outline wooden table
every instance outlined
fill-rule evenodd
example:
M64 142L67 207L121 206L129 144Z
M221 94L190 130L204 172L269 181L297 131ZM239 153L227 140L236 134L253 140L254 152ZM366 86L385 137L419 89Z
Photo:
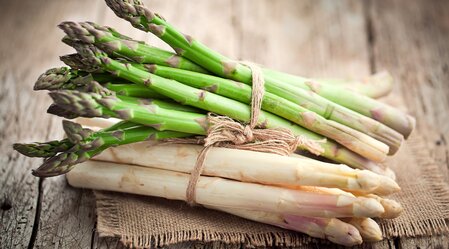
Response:
M316 76L362 77L383 69L391 70L396 81L393 95L401 96L406 107L418 119L417 130L425 135L432 154L440 164L442 174L448 177L449 155L449 1L434 1L384 0L378 1L248 0L244 1L232 0L155 0L148 4L181 29L228 56L258 62L274 68L303 75ZM153 37L131 28L129 24L115 17L102 1L76 0L24 0L19 1L0 1L0 117L0 248L115 248L120 246L117 240L98 238L95 229L95 216L94 201L91 192L72 188L67 185L64 177L41 179L32 176L29 172L41 162L23 157L11 149L11 143L19 141L38 141L61 138L62 134L61 119L45 114L46 107L51 103L46 93L31 91L36 77L48 68L61 65L57 57L73 51L61 43L62 32L55 27L62 20L84 21L89 20L114 27L126 34L162 47L169 48ZM397 238L362 247L366 248L449 248L449 240L447 236L414 238ZM172 246L172 248L185 248L194 245L190 243ZM389 101L395 102L394 97L390 97Z

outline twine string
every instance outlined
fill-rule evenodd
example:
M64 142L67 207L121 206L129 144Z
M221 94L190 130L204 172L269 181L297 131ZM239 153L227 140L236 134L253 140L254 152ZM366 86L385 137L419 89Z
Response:
M219 116L212 114L208 114L208 120L209 126L206 138L182 139L169 139L167 143L200 144L204 145L198 156L194 169L192 170L186 191L186 201L192 206L196 204L196 186L202 173L207 155L212 147L221 147L262 152L270 153L287 156L294 152L299 146L308 150L314 154L319 155L325 150L318 144L323 141L311 140L302 136L295 136L289 129L281 128L271 129L257 128L263 100L265 83L262 71L256 64L249 62L240 62L251 70L252 74L252 84L251 107L250 122L246 126L226 116Z

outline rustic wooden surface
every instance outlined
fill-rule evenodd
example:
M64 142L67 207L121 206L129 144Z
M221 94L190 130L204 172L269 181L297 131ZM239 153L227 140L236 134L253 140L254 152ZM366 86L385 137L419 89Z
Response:
M276 1L264 0L189 0L153 0L147 4L181 29L228 56L258 62L271 67L298 74L312 76L362 77L385 68L392 72L396 81L394 96L401 96L405 107L418 119L417 129L426 137L431 152L441 167L441 171L449 180L449 14L449 1L417 1L404 0L388 1L280 0ZM47 68L59 65L58 56L72 51L59 41L63 34L55 26L63 20L83 21L88 20L115 27L126 34L162 47L168 48L155 38L130 28L129 24L116 18L102 1L76 0L32 0L12 1L0 0L0 118L0 248L122 248L117 239L100 239L95 232L95 215L93 195L89 192L68 187L63 177L42 180L32 176L29 171L39 165L39 160L30 160L12 151L11 144L17 141L37 141L61 138L60 119L43 114L50 101L46 94L32 92L32 86L37 76ZM449 248L449 236L436 236L415 238L397 238L362 247L366 248ZM197 243L173 245L171 248L193 248ZM396 98L390 97L388 101L397 102ZM211 249L219 244L210 244ZM318 244L309 247L319 248Z

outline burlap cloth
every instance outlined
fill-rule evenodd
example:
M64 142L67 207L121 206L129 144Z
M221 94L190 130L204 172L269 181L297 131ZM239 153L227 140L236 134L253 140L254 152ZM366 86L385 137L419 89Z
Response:
M233 244L252 247L279 246L299 246L314 240L303 234L292 232L272 226L254 222L220 212L199 207L191 207L180 201L173 201L160 198L96 191L97 221L97 229L100 236L109 236L120 237L122 242L133 247L159 247L187 241L200 241L207 242L220 241L222 245ZM379 221L384 234L387 238L399 236L411 236L440 234L449 232L447 223L449 219L449 185L440 174L438 166L430 156L423 139L415 134L404 144L399 153L386 162L397 174L397 180L402 188L401 192L390 197L401 203L406 210L400 217L393 220L383 220Z

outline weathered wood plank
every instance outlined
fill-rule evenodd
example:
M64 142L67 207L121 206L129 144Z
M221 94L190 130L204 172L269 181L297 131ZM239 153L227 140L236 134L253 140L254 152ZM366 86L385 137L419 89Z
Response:
M40 111L32 105L41 105L46 101L42 98L35 98L31 99L31 89L27 90L23 90L20 86L21 79L19 77L17 72L0 72L0 140L1 138L0 148L0 248L24 248L28 246L32 234L38 196L38 184L39 180L30 174L30 169L38 165L38 161L19 156L13 151L11 146L13 142L26 139L45 139L49 122L48 118L44 118L36 121L30 112ZM24 98L18 98L20 94Z
M39 165L39 160L28 159L20 156L11 149L12 142L23 141L46 140L50 138L49 133L53 119L48 115L41 115L50 101L44 94L37 94L32 92L32 84L41 71L51 64L51 59L44 54L48 53L57 48L48 45L53 43L47 38L58 33L53 27L52 31L42 28L48 25L57 14L49 15L52 10L52 2L46 2L48 8L41 8L42 12L35 12L44 3L35 1L19 2L13 1L2 4L2 15L0 15L2 25L0 29L5 38L0 43L1 59L0 64L1 83L0 114L1 118L0 129L1 144L0 185L0 202L3 207L0 211L1 216L0 243L0 248L24 248L32 244L36 235L34 227L38 222L35 218L39 201L39 179L34 177L30 173L30 169L34 168ZM17 13L25 14L26 18L22 15ZM33 25L37 23L42 25Z
M251 60L278 69L300 75L312 76L353 77L362 77L370 75L367 37L365 30L365 21L362 1L334 1L330 0L312 1L296 1L292 0L274 1L253 1L241 1L236 18L236 25L240 30L240 39L239 48L241 57L246 60Z
M315 76L345 76L360 77L370 73L370 56L362 5L357 1L294 1L179 1L168 4L164 1L148 1L147 5L155 9L181 29L230 57L251 60L294 73ZM58 63L56 56L71 51L54 38L63 34L54 27L60 20L91 20L115 27L126 34L148 41L160 47L162 43L150 35L137 31L102 7L103 2L71 1L12 1L2 7L0 32L8 35L7 42L0 42L0 57L9 59L0 61L0 154L0 248L23 248L30 244L38 200L38 180L29 174L30 169L36 167L40 162L20 157L10 149L10 143L18 141L33 141L61 137L60 120L44 115L36 116L30 113L41 113L49 103L49 99L43 94L32 93L31 88L34 80L40 72ZM405 97L407 106L419 120L426 120L437 127L436 133L428 133L428 142L433 154L447 176L449 132L447 115L449 86L445 83L448 79L448 21L444 11L447 7L447 2L433 0L431 4L415 1L400 2L374 1L374 6L368 5L373 31L373 61L376 69L390 69L400 81L395 90L396 94L407 93ZM108 240L91 237L94 221L92 196L87 192L67 188L64 178L43 180L42 187L40 225L35 244L39 248L89 248L92 241L95 248L115 248L119 246L117 238ZM448 236L385 240L372 245L366 245L361 248L409 248L448 247ZM418 122L418 128L422 131L430 130L427 125ZM193 247L192 243L175 245L171 248ZM25 17L16 14L19 8L26 10ZM312 244L310 248L318 248L319 244Z
M38 166L41 161L34 159L27 159L12 151L11 143L21 141L39 141L59 138L63 135L60 126L60 119L43 115L51 100L42 93L32 92L32 86L38 75L51 66L61 65L57 56L73 51L59 41L63 34L55 26L65 19L72 19L83 20L89 15L94 18L87 9L95 12L95 4L84 1L84 5L90 8L82 8L83 2L77 1L48 1L44 2L28 1L21 2L9 2L2 16L2 34L9 34L8 42L0 42L2 58L9 58L0 62L3 73L1 91L4 95L1 101L2 129L2 160L0 181L3 185L1 189L2 203L11 203L12 209L1 211L2 223L0 248L22 248L34 246L40 248L56 247L69 248L77 248L72 245L85 245L90 246L90 239L84 235L91 236L94 224L93 203L92 197L88 201L83 191L68 188L63 177L46 180L39 185L37 179L30 174L30 169Z

